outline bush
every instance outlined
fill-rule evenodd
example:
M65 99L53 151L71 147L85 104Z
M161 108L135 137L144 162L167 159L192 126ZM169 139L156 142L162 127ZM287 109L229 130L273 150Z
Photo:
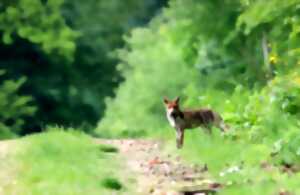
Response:
M29 96L24 96L18 95L18 91L22 84L27 80L23 77L15 81L13 80L7 80L3 81L0 85L0 139L8 138L16 136L22 129L24 122L24 118L28 117L33 116L36 110L35 106L32 105L33 99ZM0 76L6 72L2 70L0 73Z

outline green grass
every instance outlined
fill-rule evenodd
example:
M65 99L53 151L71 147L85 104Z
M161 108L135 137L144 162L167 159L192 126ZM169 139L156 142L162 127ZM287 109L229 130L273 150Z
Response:
M128 177L121 164L117 164L123 160L118 156L118 149L111 145L97 144L93 142L92 138L82 133L72 130L65 130L57 128L49 128L47 132L30 136L23 138L18 141L18 152L14 156L14 162L9 162L17 166L13 181L14 185L11 185L6 194L12 194L37 195L51 194L64 195L101 194L105 195L114 194L135 194L132 185L135 181ZM194 163L201 164L207 163L211 176L226 186L219 194L232 195L247 194L261 194L265 195L278 194L282 191L287 191L296 194L300 194L300 189L298 184L300 179L300 173L283 173L280 169L280 164L273 163L277 160L270 156L273 149L268 143L253 143L229 136L221 136L218 130L214 129L213 134L209 135L200 129L186 132L185 144L182 150L177 150L175 146L175 131L171 128L165 128L158 131L153 131L149 137L163 139L167 142L165 150L169 153L177 154L182 156L184 160ZM265 162L272 166L272 169L263 169L260 165ZM229 169L236 166L242 167L237 171L229 171Z
M47 132L30 136L23 138L19 145L22 149L17 156L20 168L16 180L18 184L18 193L24 195L80 195L84 194L95 195L104 194L102 195L110 194L114 191L118 194L127 194L129 189L122 181L122 167L116 162L121 162L118 158L117 153L107 154L107 152L116 152L117 149L108 145L100 146L94 143L90 137L82 133L71 130L67 131L57 128L50 128Z
M199 128L190 131L186 131L184 147L180 150L176 150L175 134L175 130L170 127L168 128L164 128L152 133L151 137L163 139L166 143L165 149L170 153L176 154L181 156L183 160L188 162L202 165L207 164L210 173L213 178L226 186L226 187L217 194L224 195L250 195L254 194L261 195L271 195L286 191L292 194L300 194L299 182L300 176L300 172L296 173L286 173L282 172L280 164L276 164L277 158L270 155L274 149L272 144L266 142L258 143L254 143L248 142L243 139L229 135L221 136L221 135L218 129L214 129L212 135L209 135ZM269 169L262 169L262 163L267 163L273 167ZM230 171L230 168L234 167L238 166L240 170L234 171Z
M232 137L222 137L216 129L211 136L198 129L191 131L187 131L185 139L185 144L182 150L175 150L175 136L169 136L174 139L169 139L168 150L172 150L182 156L187 161L199 164L207 164L209 171L215 179L226 185L226 187L218 194L233 195L237 195L241 194L250 195L254 194L265 195L279 194L280 191L287 191L293 194L300 194L300 189L296 182L300 180L300 173L285 173L280 170L280 166L275 165L274 160L270 155L272 148L266 144L253 144L239 140L232 139ZM261 165L264 161L272 166L272 168L267 170L262 168ZM240 170L230 172L229 169L236 166L240 167Z

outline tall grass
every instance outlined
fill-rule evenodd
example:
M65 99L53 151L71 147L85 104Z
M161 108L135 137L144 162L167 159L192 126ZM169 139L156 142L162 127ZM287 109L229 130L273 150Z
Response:
M24 148L17 156L20 166L20 170L16 178L19 194L26 195L66 195L87 194L91 195L108 194L120 194L127 193L128 187L124 186L121 177L122 173L117 154L117 150L114 150L115 154L108 152L102 148L110 148L110 152L113 147L104 146L100 146L94 143L91 137L79 132L72 130L64 131L60 128L49 128L47 132L26 137L22 141L20 145Z
M256 194L260 195L269 194L278 194L287 191L296 194L300 194L300 189L297 183L300 177L300 173L284 172L281 165L275 165L280 157L276 156L272 157L270 154L274 151L274 146L266 143L254 143L248 142L242 139L237 139L227 135L221 135L218 129L214 129L212 135L210 135L200 128L190 131L186 131L185 142L183 149L179 150L175 149L175 133L171 126L169 129L165 129L165 133L153 135L167 140L167 150L182 157L186 161L193 163L202 165L206 164L210 173L214 179L222 183L224 187L219 194L234 195L244 194L247 195Z

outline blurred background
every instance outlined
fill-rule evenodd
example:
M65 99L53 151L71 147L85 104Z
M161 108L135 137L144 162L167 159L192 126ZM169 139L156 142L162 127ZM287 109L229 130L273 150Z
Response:
M267 135L282 136L281 129L289 125L293 129L298 129L298 118L300 111L300 78L299 74L300 16L299 0L287 0L283 2L278 0L263 1L257 0L217 0L213 1L179 0L130 0L126 1L114 0L110 1L92 0L85 2L74 0L1 0L0 5L0 31L1 35L0 54L0 137L5 138L41 131L47 125L71 126L96 135L105 137L126 136L146 136L167 128L162 100L163 95L172 98L180 95L182 107L211 107L221 113L227 122L237 129L245 131L232 131L238 136L244 136L251 140L260 141Z
M79 132L83 131L98 137L109 138L123 137L165 139L168 147L172 147L174 154L180 153L185 160L208 164L210 172L220 181L229 186L229 194L288 194L283 189L289 189L296 194L300 194L299 184L300 174L300 38L300 0L140 0L4 0L0 0L0 139L19 137L35 132L45 131L47 126L72 127ZM180 106L190 108L207 107L219 112L230 127L230 131L223 136L216 130L211 137L201 131L193 131L186 133L184 150L175 151L174 138L174 131L167 122L162 99L165 96L171 99L177 96L181 97ZM76 137L81 140L79 134L72 135L69 142L65 142L69 134L59 133L53 135L45 133L42 156L49 160L48 153L57 154L62 149L66 149L61 158L69 155L68 149L72 149L74 157L81 158L77 151L82 148L71 140ZM225 173L229 166L242 167L237 173ZM41 148L33 142L33 148ZM38 181L34 174L32 182ZM57 148L52 152L47 147ZM92 153L82 150L87 156ZM53 160L54 165L61 160ZM25 165L24 173L29 173ZM30 148L28 156L33 155ZM90 165L83 161L82 165ZM37 169L36 173L42 173Z
M166 5L166 0L148 0L138 1L134 0L124 1L114 0L110 1L94 0L84 2L77 0L0 0L0 34L1 38L0 49L0 89L0 137L9 137L15 135L22 135L42 130L46 125L55 124L66 126L83 127L84 131L89 131L103 115L105 108L104 97L113 97L115 88L124 80L116 68L119 61L114 55L114 51L124 45L123 36L129 33L132 28L146 25L153 16L160 12L161 7Z

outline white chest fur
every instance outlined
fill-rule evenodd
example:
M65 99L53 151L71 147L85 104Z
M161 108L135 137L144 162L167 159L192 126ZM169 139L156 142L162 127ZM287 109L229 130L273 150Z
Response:
M167 116L169 122L172 127L176 127L175 119L170 115L168 113Z
M171 114L173 111L173 109L168 109L167 112L167 118L169 122L172 127L176 127L176 123L175 119Z

